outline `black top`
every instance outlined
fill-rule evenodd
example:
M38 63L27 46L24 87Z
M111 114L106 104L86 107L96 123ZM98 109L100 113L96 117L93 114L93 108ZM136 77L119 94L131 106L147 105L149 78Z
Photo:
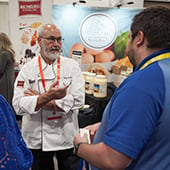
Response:
M0 55L0 94L4 96L10 105L12 104L12 100L14 87L15 74L14 73L14 67L13 58L11 53L7 51L3 51Z

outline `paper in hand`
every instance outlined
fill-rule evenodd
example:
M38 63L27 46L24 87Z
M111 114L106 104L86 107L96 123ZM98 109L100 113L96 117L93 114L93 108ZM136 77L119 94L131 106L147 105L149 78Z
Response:
M88 129L80 128L80 135L82 138L85 132L87 135L89 145L91 143L90 138L90 134Z

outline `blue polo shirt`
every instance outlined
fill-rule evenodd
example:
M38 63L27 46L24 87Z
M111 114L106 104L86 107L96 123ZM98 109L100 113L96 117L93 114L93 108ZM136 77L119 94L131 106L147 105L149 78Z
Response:
M115 92L111 100L104 111L101 125L94 139L94 144L103 141L107 145L124 154L132 158L133 160L132 164L126 169L131 170L164 170L168 169L170 165L170 59L166 59L155 62L144 68L140 70L141 66L150 59L167 52L170 52L170 49L159 51L149 56L142 61L136 68L131 76L124 80L124 81Z

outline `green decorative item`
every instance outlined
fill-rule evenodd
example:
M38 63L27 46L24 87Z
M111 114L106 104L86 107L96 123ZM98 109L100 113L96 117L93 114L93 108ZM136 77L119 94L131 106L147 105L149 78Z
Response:
M114 48L115 58L117 59L121 59L125 57L125 52L126 46L128 42L129 37L128 36L129 32L123 32L118 36L117 37L114 43Z

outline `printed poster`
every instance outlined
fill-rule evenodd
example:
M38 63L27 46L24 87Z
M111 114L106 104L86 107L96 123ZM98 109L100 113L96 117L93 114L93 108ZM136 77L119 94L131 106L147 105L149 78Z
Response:
M93 73L99 74L106 75L108 81L112 81L116 79L119 83L125 78L132 72L132 66L128 59L125 49L129 38L128 37L129 32L133 17L143 9L129 8L103 8L66 5L53 5L52 12L52 20L60 29L64 40L62 45L63 53L64 57L69 57L74 59L78 62L81 67L82 71L95 72Z
M52 23L52 0L9 0L9 4L10 30L10 35L16 54L16 61L19 65L20 68L26 63L39 54L39 47L37 41L37 34L38 30L42 24L48 23Z

